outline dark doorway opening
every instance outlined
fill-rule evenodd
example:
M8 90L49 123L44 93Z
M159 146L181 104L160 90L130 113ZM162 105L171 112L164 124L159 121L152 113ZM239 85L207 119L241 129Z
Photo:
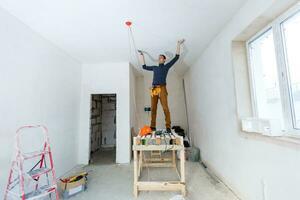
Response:
M91 94L90 115L90 161L89 159L90 164L111 164L115 163L116 155L116 98L116 94Z

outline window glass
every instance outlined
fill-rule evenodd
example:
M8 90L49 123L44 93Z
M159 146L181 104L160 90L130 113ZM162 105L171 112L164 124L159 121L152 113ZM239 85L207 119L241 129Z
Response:
M290 99L292 106L293 121L294 127L300 129L300 12L290 18L286 21L282 23L282 27L283 37L285 44L285 51L289 77Z
M270 119L279 119L283 124L283 119L282 108L278 76L275 50L273 37L273 33L272 28L251 42L249 45L250 57L250 61L252 74L252 78L254 89L254 94L257 117L261 118Z

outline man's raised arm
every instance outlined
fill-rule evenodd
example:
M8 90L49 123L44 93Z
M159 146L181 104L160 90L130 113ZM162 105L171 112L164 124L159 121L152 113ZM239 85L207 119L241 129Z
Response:
M183 44L185 40L183 38L181 41L180 39L177 43L176 54L174 58L168 63L167 62L167 67L169 67L169 68L173 66L179 58L180 54L181 45Z
M142 66L144 70L153 71L153 66L146 66L145 61L144 55L142 51L140 50L138 50L138 51L140 55L140 60L142 64Z

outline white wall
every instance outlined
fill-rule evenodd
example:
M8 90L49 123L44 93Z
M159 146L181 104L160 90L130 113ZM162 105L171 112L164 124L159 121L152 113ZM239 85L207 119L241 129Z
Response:
M130 65L130 121L131 133L134 135L138 134L139 129L138 122L139 121L138 116L137 109L138 111L137 98L137 84L136 86L137 80L138 75L139 77L139 72L135 69L133 65Z
M235 89L240 90L246 86L244 85L235 87L232 57L232 41L254 21L258 18L263 21L268 21L268 16L261 16L265 11L286 8L290 3L296 1L288 0L267 0L263 1L259 0L250 0L243 7L223 30L210 44L195 64L191 68L185 76L188 96L188 105L190 124L190 130L194 137L194 141L196 146L200 147L203 160L212 170L243 199L248 200L298 200L300 195L299 185L300 179L300 174L298 171L300 167L300 145L287 142L279 142L275 139L259 137L252 137L240 131L239 120L237 112L241 111L246 112L250 110L244 107L249 104L249 100L246 102L236 102L242 99L236 95ZM241 80L242 77L236 77L236 81Z
M136 100L137 120L137 124L138 128L142 127L145 125L149 125L150 121L148 121L148 117L145 113L144 110L145 102L145 92L149 91L147 90L145 90L144 76L137 76L135 81L136 95Z
M183 78L172 71L170 71L167 78L168 102L171 115L171 125L180 125L183 129L187 130L187 120L185 106L183 84ZM145 72L142 77L137 77L136 81L137 93L137 99L139 122L139 127L146 125L150 125L151 117L151 113L147 114L144 110L144 106L151 106L151 99L149 89L151 87L152 83L153 74L150 72ZM165 118L161 104L158 101L157 124L157 128L165 128Z
M128 62L120 62L118 63L85 64L84 64L82 68L81 102L80 109L80 124L78 154L78 162L84 164L88 164L89 158L89 138L90 140L89 132L90 100L91 94L117 94L117 114L116 121L117 125L116 129L116 163L129 163L130 161L130 96L130 83L129 79L130 75L129 64Z
M2 198L8 175L14 148L14 138L16 129L23 125L30 124L43 124L47 126L49 131L51 146L53 151L54 163L58 176L70 169L76 164L76 144L77 126L79 117L80 83L80 63L70 57L34 32L5 11L0 8L0 96L0 162L0 198ZM30 138L28 143L35 142L34 138Z

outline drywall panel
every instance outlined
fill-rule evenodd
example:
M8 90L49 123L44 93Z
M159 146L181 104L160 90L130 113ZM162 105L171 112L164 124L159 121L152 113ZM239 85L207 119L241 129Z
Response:
M139 116L137 111L139 107L138 108L137 101L139 97L138 94L137 86L138 88L137 81L137 80L140 74L138 72L131 64L130 67L130 113L131 135L135 135L137 134L139 130L138 121L140 121Z
M106 96L102 96L102 133L103 133L102 137L102 141L101 146L104 147L112 147L116 145L116 98Z
M130 161L130 96L130 83L129 79L130 75L129 64L128 62L119 62L117 63L84 64L82 68L81 96L80 111L80 129L79 133L78 156L79 163L88 164L89 160L89 153L90 149L89 144L89 120L90 98L91 94L116 94L117 99L116 124L116 163L129 163Z
M249 111L245 106L249 105L249 101L244 102L235 102L243 98L236 98L235 93L235 89L239 89L247 87L243 85L235 87L232 57L232 41L250 25L255 20L259 19L266 20L262 15L269 10L279 9L283 10L288 7L291 3L297 1L285 0L277 0L279 1L267 0L263 1L257 0L252 0L247 2L231 21L210 44L185 76L187 86L189 118L190 122L189 126L194 139L194 144L200 148L203 160L230 187L244 200L280 200L284 199L295 200L299 200L300 192L296 184L300 182L300 174L297 170L300 168L299 145L286 144L278 143L271 139L267 140L259 138L253 138L242 133L239 126L240 120L237 115L238 110L245 113ZM236 77L237 81L243 77ZM245 62L241 60L234 63ZM240 72L235 75L242 74L240 68Z
M90 117L90 146L90 152L93 153L99 150L101 146L101 138L103 134L102 131L102 100L101 95L92 95L91 98Z
M146 105L144 101L145 101L145 92L149 91L147 90L145 90L144 76L137 76L135 80L136 92L136 107L137 123L137 127L142 127L145 125L150 125L147 123L149 123L147 119L149 118L147 114L144 111L144 106ZM148 104L147 106L149 106Z
M58 177L76 165L77 138L80 98L80 63L69 56L40 36L6 12L0 9L0 96L0 153L0 198L2 198L8 176L11 159L14 151L14 138L16 129L23 125L34 124L43 124L48 126L51 145L53 151L54 163ZM36 143L36 138L28 137L23 141L29 145Z

